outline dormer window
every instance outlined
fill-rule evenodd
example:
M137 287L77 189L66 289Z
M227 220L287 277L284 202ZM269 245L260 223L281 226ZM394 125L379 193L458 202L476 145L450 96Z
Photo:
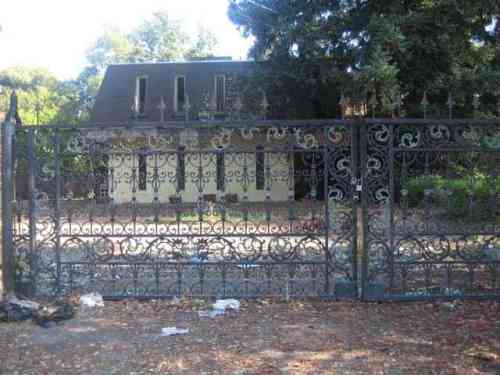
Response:
M177 112L183 111L184 109L185 102L186 98L185 81L185 76L177 76L175 77L174 102L174 110Z
M138 77L136 82L135 105L136 112L141 115L145 114L146 101L147 79L147 77L142 76L144 77Z
M216 106L216 110L219 112L223 112L225 109L225 95L226 97L225 88L225 75L219 75L215 76L215 88Z

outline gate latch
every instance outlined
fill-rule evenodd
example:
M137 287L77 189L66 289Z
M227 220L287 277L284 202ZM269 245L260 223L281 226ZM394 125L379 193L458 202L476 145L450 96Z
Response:
M363 189L362 181L361 178L359 178L353 177L351 181L352 185L355 185L356 187L356 192L361 192Z
M361 178L357 178L353 177L352 180L352 185L356 186L355 187L355 190L353 196L354 201L360 201L360 195L363 190L363 187Z

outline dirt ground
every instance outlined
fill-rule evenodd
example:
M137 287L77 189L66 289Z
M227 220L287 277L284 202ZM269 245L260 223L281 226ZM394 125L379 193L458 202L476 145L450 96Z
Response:
M140 302L136 301L106 302L106 307L94 309L79 308L76 318L49 329L42 328L31 322L0 324L0 374L226 374L241 375L310 374L500 374L500 302L416 303L384 303L297 301L287 303L268 300L243 302L240 311L213 318L198 318L198 311L207 308L207 301L183 300L179 302L160 301ZM168 326L189 328L190 333L180 336L160 337L161 328Z

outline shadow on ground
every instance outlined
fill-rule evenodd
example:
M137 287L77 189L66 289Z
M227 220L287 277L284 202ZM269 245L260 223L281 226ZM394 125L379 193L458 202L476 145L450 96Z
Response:
M298 301L283 303L267 300L243 302L241 310L212 319L198 318L198 311L206 308L206 301L184 300L177 303L162 301L140 302L108 302L104 308L79 310L76 318L54 328L44 329L29 322L0 325L0 374L252 374L256 375L291 374L500 374L500 304L495 302L376 304L345 302ZM160 337L161 327L174 326L191 329L187 335L167 337Z

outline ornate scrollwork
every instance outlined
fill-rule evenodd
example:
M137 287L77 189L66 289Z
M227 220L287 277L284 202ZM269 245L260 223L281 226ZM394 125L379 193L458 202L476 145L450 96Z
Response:
M242 128L240 131L242 138L246 140L250 140L254 139L256 135L260 132L259 128L255 127L244 127L246 128Z
M267 136L267 142L272 142L273 139L278 140L282 140L286 138L288 134L288 127L270 127L267 131L266 138Z
M389 129L387 125L385 125L381 124L374 127L374 137L377 142L381 144L386 144L389 140Z
M383 204L387 204L390 200L390 194L389 189L384 187L385 188L380 188L375 191L375 200Z
M233 132L231 129L222 129L219 133L219 134L213 137L212 136L211 142L213 149L224 149L228 147L231 143L231 139Z
M300 147L304 149L313 149L318 147L319 145L318 141L315 135L313 134L304 134L304 131L301 129L294 129L296 141L296 144Z
M434 140L448 140L450 137L450 131L448 127L444 125L438 124L433 124L428 127L428 129L430 138Z
M421 132L418 130L413 130L415 131L411 131L403 132L400 137L399 147L406 148L415 148L419 146L421 141Z
M87 144L86 139L83 135L79 133L75 133L70 139L68 142L66 147L68 152L73 153L75 154L84 152Z
M332 144L339 145L343 143L344 142L346 129L343 127L336 126L332 126L328 128L327 133L328 139Z

